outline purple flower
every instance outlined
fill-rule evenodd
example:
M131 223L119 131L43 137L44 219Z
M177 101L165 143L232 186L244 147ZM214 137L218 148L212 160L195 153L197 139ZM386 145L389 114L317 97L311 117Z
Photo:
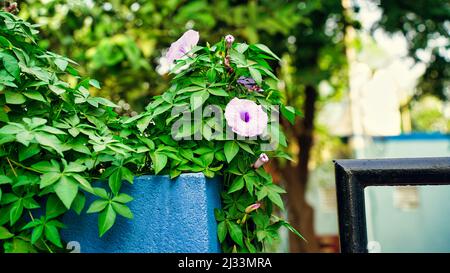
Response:
M257 159L253 165L253 168L257 169L261 167L263 165L269 161L269 157L264 153L260 154L260 155L258 159Z
M235 40L234 36L230 35L226 35L225 37L225 41L227 45L228 48L231 47L232 44Z
M249 137L253 137L259 135L263 133L267 126L268 118L267 114L264 112L261 105L258 105L254 102L250 100L245 99L233 98L227 105L225 109L225 118L229 127L231 127L232 131L241 136Z
M237 82L245 87L250 91L263 91L263 89L262 89L258 86L253 78L241 76L241 77L238 78Z
M199 34L197 31L191 30L187 30L176 42L172 43L166 55L167 60L169 63L173 63L174 61L179 59L186 55L194 46L196 46L199 40Z
M245 209L245 213L248 214L255 210L257 210L259 207L260 209L261 203L257 202L257 203L250 205Z

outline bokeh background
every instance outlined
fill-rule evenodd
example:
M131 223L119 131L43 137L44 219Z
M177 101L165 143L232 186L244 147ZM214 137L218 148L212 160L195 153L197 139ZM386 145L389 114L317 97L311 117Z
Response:
M28 0L18 1L20 17L40 25L41 46L78 61L80 73L98 79L102 84L102 89L95 94L110 98L122 107L118 110L128 115L134 115L142 110L154 95L159 94L167 88L170 78L167 74L168 66L163 57L169 45L188 29L200 31L201 43L216 42L227 34L233 34L239 42L267 44L282 60L272 64L280 81L277 86L284 94L286 103L302 111L304 115L294 126L284 122L289 138L289 149L295 159L294 163L272 162L270 168L276 180L287 188L287 218L308 239L306 243L287 233L283 233L283 240L272 246L271 251L314 252L338 252L338 235L333 165L332 158L366 158L430 156L450 156L450 137L448 133L450 122L449 85L450 77L450 2L442 0L349 0L321 1L253 0L247 1L225 0L163 0L111 0L105 1L83 0ZM366 193L371 210L368 214L369 240L380 242L386 239L395 246L399 236L391 236L393 227L402 225L411 231L410 243L426 231L421 215L430 211L426 205L431 200L450 200L450 191L425 192L424 188L407 188ZM439 231L431 230L445 242L443 248L450 252L450 222L437 222L438 216L429 220L433 226L447 227ZM381 204L388 205L386 212L376 208ZM382 248L389 251L389 243L380 243Z

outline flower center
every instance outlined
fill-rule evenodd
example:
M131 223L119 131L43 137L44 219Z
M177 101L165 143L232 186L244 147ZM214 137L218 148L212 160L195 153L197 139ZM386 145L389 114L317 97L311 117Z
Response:
M245 122L249 122L250 118L250 116L249 112L245 111L246 112L241 112L240 115L241 120L243 120Z

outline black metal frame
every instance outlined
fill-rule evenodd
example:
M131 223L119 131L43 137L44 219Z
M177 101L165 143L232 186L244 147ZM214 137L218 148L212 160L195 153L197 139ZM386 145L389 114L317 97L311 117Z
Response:
M338 210L340 241L341 252L346 253L367 253L367 234L364 195L364 188L368 186L396 186L419 185L443 185L450 184L450 157L433 158L414 158L351 160L334 160L335 166L336 189L338 205Z

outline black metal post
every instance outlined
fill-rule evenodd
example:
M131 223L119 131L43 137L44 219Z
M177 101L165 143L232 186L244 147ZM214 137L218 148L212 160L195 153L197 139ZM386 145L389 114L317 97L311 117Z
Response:
M450 184L450 157L433 158L428 158L379 159L357 160L335 160L336 194L337 192L339 228L341 252L346 253L363 253L367 252L367 233L364 194L364 188L368 186L396 186L419 185L443 185Z

